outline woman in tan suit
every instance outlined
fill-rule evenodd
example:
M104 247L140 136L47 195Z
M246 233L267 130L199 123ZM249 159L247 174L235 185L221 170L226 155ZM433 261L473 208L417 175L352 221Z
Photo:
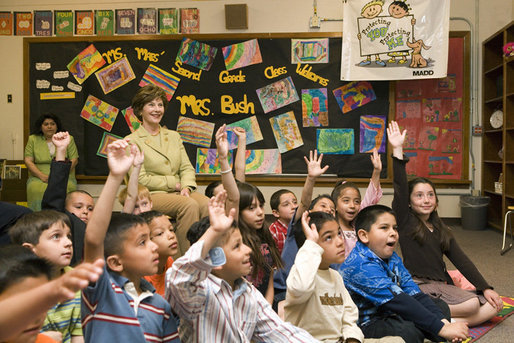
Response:
M135 143L144 154L144 161L139 176L139 183L147 187L151 193L153 205L153 209L160 211L176 219L176 233L179 244L179 256L183 255L189 247L189 243L186 237L187 232L192 224L208 214L208 198L196 191L195 171L188 157L179 134L175 131L161 127L160 123L168 104L165 91L154 85L148 85L139 89L132 101L132 109L142 122L141 126L134 132L128 136L130 142Z

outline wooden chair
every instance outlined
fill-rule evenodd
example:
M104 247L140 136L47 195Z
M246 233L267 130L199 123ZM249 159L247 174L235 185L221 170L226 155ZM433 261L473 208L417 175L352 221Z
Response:
M513 244L514 238L513 239L512 220L511 216L514 212L514 206L508 206L508 210L505 215L504 223L503 238L502 248L500 254L503 255L511 249ZM506 238L507 228L507 224L509 225L510 231L511 241L508 247L506 248L505 249Z

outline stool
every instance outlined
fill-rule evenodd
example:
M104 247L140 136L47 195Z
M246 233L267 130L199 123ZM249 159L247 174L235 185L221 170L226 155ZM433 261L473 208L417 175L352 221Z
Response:
M514 206L508 206L508 210L505 215L504 223L503 238L502 249L500 253L502 255L503 255L511 249L514 241L512 227L512 221L511 216L514 212ZM510 231L511 241L508 247L506 249L505 247L506 239L507 227L507 223L509 223Z

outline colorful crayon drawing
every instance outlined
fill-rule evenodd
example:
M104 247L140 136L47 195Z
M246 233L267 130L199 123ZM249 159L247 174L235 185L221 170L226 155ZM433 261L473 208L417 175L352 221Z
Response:
M290 111L283 114L273 117L269 118L269 119L277 144L280 153L284 153L291 150L299 147L303 145L303 140L301 136L297 122L293 111Z
M334 89L333 92L337 102L341 109L344 114L352 110L362 106L376 99L376 96L371 84L366 81L354 81L356 82L351 82L341 87Z
M307 63L311 64L318 63L329 63L329 41L327 37L323 39L291 39L291 64L303 63Z
M431 176L450 175L454 175L454 156L429 156L428 161L429 175Z
M258 150L246 150L246 161L245 174L282 174L281 156L278 149L260 149Z
M208 148L210 146L214 130L215 123L213 123L185 117L181 115L178 120L177 127L177 131L181 137L184 142Z
M107 158L107 146L111 143L117 140L122 139L124 138L104 131L103 135L102 139L96 154L101 157Z
M119 112L118 108L115 107L97 98L92 95L89 95L81 112L80 116L91 123L100 127L110 132Z
M299 98L292 80L290 76L286 78L278 81L256 90L257 94L265 113L272 111L290 104L299 100Z
M423 98L422 101L422 107L423 121L427 123L437 122L442 121L442 102L440 98L431 98L427 99Z
M417 126L415 122L399 122L400 128L401 131L406 130L406 137L403 146L404 150L416 150L417 148L416 143L417 145L418 130L419 126L418 124Z
M218 49L207 44L188 38L183 38L181 45L177 54L176 60L178 60L185 64L195 67L199 69L209 71L211 67L215 57Z
M178 10L175 8L169 8L165 9L159 9L159 34L175 34L179 33L178 20Z
M396 122L404 119L417 119L421 118L421 104L420 100L398 100L396 103Z
M135 75L126 57L125 57L99 71L95 74L105 94L107 94L112 91L126 84L132 80L135 79Z
M78 54L67 66L67 67L70 72L75 78L79 84L82 84L90 75L103 66L106 62L98 51L93 44L92 44Z
M196 169L196 173L205 174L217 174L220 170L219 161L217 153L217 149L201 148L197 148ZM233 163L233 155L230 150L228 153L228 160L231 167Z
M163 89L166 93L168 101L170 101L174 94L178 86L180 79L174 75L171 74L163 70L152 64L150 64L139 84L142 87L149 84L153 84Z
M354 129L317 129L317 149L319 153L330 154L354 154Z
M133 132L139 128L141 124L141 123L137 117L134 113L132 107L129 107L121 111L128 126L131 132Z
M303 127L313 127L328 126L328 105L327 88L321 88L319 89L302 89L302 111Z
M246 145L251 144L255 142L263 140L263 136L258 123L256 115L251 117L232 123L227 125L227 130L230 130L231 128L238 127L245 129L246 133ZM237 145L237 139L231 138L235 142L231 144L234 149Z
M441 128L441 153L462 153L462 129L451 129Z
M418 153L416 152L406 152L403 154L409 158L409 162L407 163L406 164L406 172L408 176L417 176L417 171L416 166L418 158Z
M222 48L222 50L226 68L227 70L231 70L240 68L255 64L262 63L262 57L260 52L260 48L257 39L253 39L244 42L231 45Z
M418 149L423 150L435 151L438 150L438 143L439 133L440 127L431 127L425 126L420 130L418 146Z
M226 127L228 146L229 150L235 149L237 147L238 143L238 137L234 132L233 127Z
M385 130L386 120L385 116L377 115L366 115L360 117L360 153L366 153L370 152L375 148L377 148L378 153L385 153L385 136L384 134Z
M431 122L461 122L460 115L462 108L462 98L429 98L427 99L422 99L422 105L423 121L428 123Z

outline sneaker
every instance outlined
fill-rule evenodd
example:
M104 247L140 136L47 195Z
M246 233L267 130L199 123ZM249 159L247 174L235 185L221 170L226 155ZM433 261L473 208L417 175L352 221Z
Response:
M391 63L396 63L396 59L393 57L391 58L386 62Z
M378 65L385 67L386 65L387 64L383 61L381 60L377 60L374 62Z
M405 59L401 59L403 60L399 60L398 63L399 64L403 64L407 63L407 60Z
M365 66L370 64L372 62L369 60L364 60L360 62L359 65L360 66Z

